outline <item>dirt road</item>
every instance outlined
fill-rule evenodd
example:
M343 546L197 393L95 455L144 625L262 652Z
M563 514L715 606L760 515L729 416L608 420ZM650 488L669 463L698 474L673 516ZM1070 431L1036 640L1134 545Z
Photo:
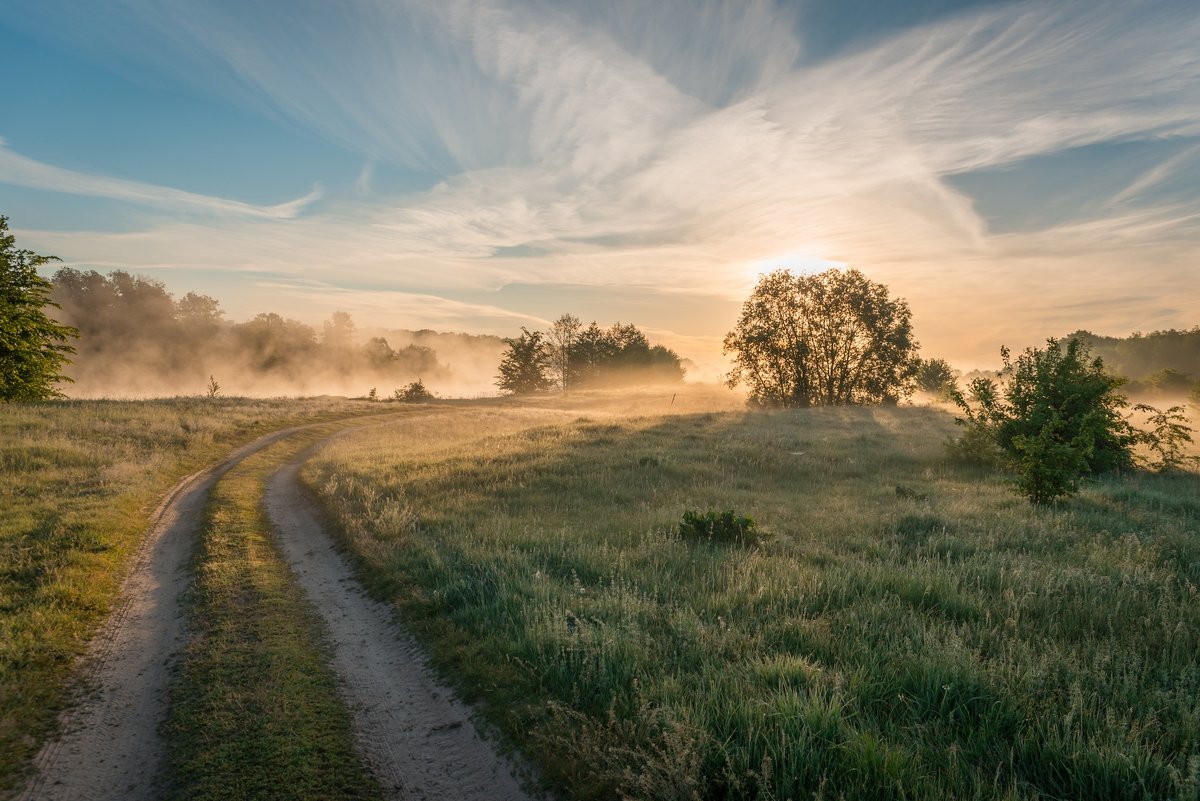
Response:
M124 585L119 605L85 656L82 699L62 717L61 736L45 745L34 760L34 774L18 798L22 801L76 801L80 799L118 799L148 801L157 797L166 748L158 730L165 717L170 666L183 647L186 634L179 598L190 582L189 559L200 532L209 491L224 474L248 456L310 425L273 432L233 452L220 464L182 480L161 503ZM336 647L335 666L344 696L353 708L360 750L392 797L411 799L525 799L509 765L476 733L466 709L432 679L419 650L395 627L388 610L367 599L321 530L297 487L297 462L281 468L270 483L267 501L283 550L306 591L327 622Z
M334 663L342 694L354 714L357 746L383 784L397 798L434 801L497 801L529 799L514 776L514 767L479 736L467 708L433 677L419 648L394 622L391 609L368 598L356 582L350 567L334 548L298 483L301 459L284 466L268 482L265 506L276 530L279 545L306 594L322 614L336 649Z

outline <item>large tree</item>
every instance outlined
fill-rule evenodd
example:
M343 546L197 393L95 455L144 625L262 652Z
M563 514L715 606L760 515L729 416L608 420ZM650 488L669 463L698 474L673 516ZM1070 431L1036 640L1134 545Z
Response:
M59 372L74 351L68 341L79 334L75 329L59 324L47 316L44 308L57 305L48 300L52 284L37 273L37 268L54 259L15 247L15 236L8 233L7 217L0 216L0 401L33 401L62 396L53 384L68 379Z
M763 276L744 305L737 325L724 339L724 352L733 354L734 364L728 380L731 387L744 382L750 389L752 402L765 405L797 406L893 403L911 393L919 361L911 327L911 313L905 301L890 298L886 286L871 281L859 271L831 269L816 275L795 275L782 269Z
M552 386L554 381L546 374L550 366L551 357L544 335L538 331L531 332L522 326L522 333L519 337L503 339L507 347L498 369L499 373L496 384L502 392L509 394L530 394L548 391Z

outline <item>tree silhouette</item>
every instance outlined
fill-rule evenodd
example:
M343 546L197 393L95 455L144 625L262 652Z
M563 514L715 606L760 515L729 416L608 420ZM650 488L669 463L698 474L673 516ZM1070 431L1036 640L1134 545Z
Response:
M904 300L890 300L886 286L870 281L860 271L831 269L816 275L794 275L782 269L763 276L744 305L737 326L724 339L724 352L734 354L734 366L727 381L731 387L743 382L749 386L752 402L765 405L796 406L894 403L912 392L919 361L910 323L911 312Z
M523 326L520 337L504 339L507 348L499 366L499 373L496 384L502 392L509 394L530 394L543 392L551 388L553 382L547 375L550 361L550 357L544 335L537 331L531 332Z

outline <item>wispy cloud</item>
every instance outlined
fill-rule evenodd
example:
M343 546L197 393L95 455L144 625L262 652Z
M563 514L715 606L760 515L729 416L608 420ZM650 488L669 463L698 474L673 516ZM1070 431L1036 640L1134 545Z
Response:
M1110 199L1105 208L1111 208L1141 195L1176 174L1182 166L1195 160L1200 153L1200 144L1183 150L1143 173L1136 179Z
M187 214L199 213L224 217L245 217L275 219L292 219L322 195L320 188L316 187L303 197L275 205L261 206L118 178L82 173L39 162L14 152L0 138L0 182L17 186L126 202L154 208L159 211L169 211Z

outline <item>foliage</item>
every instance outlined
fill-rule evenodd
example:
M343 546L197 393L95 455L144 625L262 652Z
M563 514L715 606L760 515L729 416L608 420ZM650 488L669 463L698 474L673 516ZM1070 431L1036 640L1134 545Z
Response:
M794 407L895 402L911 393L918 367L917 344L912 335L909 308L904 300L890 300L886 286L870 281L860 271L831 269L816 275L794 275L782 269L763 276L744 305L737 325L724 339L724 351L734 355L734 366L727 379L731 387L743 382L749 386L752 403Z
M503 393L516 395L540 393L549 390L553 383L548 374L551 358L543 333L522 327L522 334L516 338L508 338L504 339L507 349L498 368L499 372L496 384Z
M940 398L952 399L952 391L956 385L956 377L955 372L948 362L942 359L919 359L915 378L917 388L925 392Z
M1123 381L1106 373L1100 358L1091 359L1084 343L1073 339L1064 344L1050 338L1044 349L1028 348L1013 362L1007 348L1002 349L1004 386L988 378L975 378L968 387L974 406L957 390L953 397L966 416L958 419L974 439L991 438L1018 470L1018 490L1035 503L1044 503L1075 493L1082 477L1133 466L1133 447L1140 437L1122 413L1129 403L1117 391Z
M687 373L678 354L662 345L652 345L644 333L634 325L617 323L606 329L592 321L586 328L575 315L563 314L543 336L546 350L546 363L551 385L564 390L663 383L680 383Z
M563 314L553 323L546 336L550 359L550 368L560 389L567 392L572 386L575 378L571 358L582 324L578 317L570 314Z
M206 396L209 398L216 398L220 397L221 386L220 385L212 374L210 373L209 382L206 388Z
M419 379L416 381L412 382L402 389L397 388L393 394L393 399L398 401L412 403L421 403L435 400L435 396L425 387L422 381Z
M0 215L0 401L35 401L64 396L54 386L56 382L72 380L59 373L74 352L69 340L80 333L75 329L55 322L45 312L46 306L57 307L50 299L51 283L37 273L37 268L52 261L54 257L42 256L28 250L16 248L14 235L8 233L8 218Z
M718 542L742 544L752 544L757 542L759 536L756 522L750 517L736 515L732 508L721 511L710 510L703 512L692 510L685 510L678 525L678 532L683 538L706 539Z
M1192 444L1192 432L1182 406L1173 406L1163 411L1146 404L1138 404L1133 409L1148 414L1147 424L1150 428L1140 433L1140 439L1155 456L1147 463L1151 468L1160 471L1179 470L1190 464L1196 464L1200 459L1185 452L1186 446Z

